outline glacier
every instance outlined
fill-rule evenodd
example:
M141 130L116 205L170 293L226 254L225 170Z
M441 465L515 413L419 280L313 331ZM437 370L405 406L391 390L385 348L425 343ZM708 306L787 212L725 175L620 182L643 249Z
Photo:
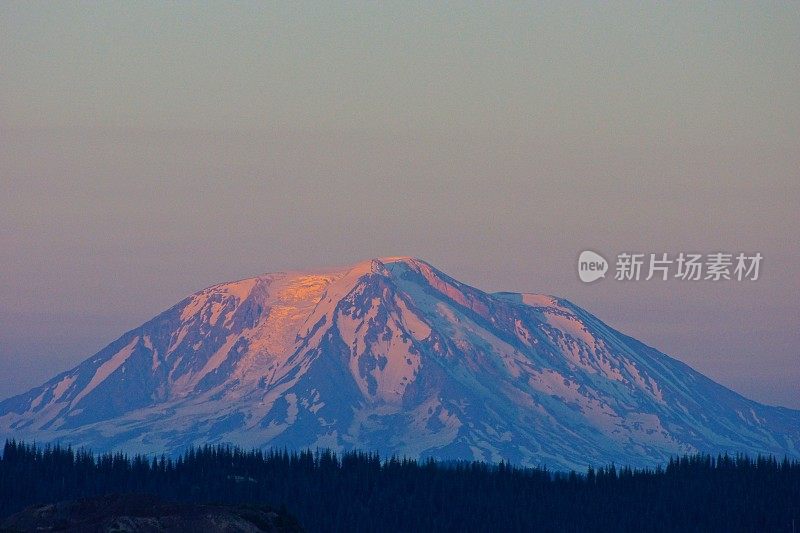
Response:
M561 469L583 468L611 463L650 468L677 454L697 452L767 454L800 458L800 411L763 405L745 398L662 353L614 329L565 299L544 295L517 293L487 293L455 280L424 261L409 257L386 257L331 271L273 273L213 286L192 295L112 343L76 367L27 392L0 402L0 437L85 446L93 450L175 454L192 445L229 443L245 447L364 449L389 455L450 460L476 460Z

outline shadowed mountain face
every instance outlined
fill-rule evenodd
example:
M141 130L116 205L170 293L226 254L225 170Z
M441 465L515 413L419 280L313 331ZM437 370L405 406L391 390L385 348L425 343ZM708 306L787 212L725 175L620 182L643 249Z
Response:
M611 463L650 467L675 454L694 451L765 453L800 457L800 411L765 406L746 399L663 354L608 327L594 316L562 299L542 295L483 292L456 281L423 261L410 258L383 258L332 272L271 274L214 286L194 294L135 330L130 331L85 362L30 391L0 403L0 436L86 445L97 451L120 449L133 452L177 452L190 444L233 443L248 447L278 446L376 449L383 454L496 461L565 468Z

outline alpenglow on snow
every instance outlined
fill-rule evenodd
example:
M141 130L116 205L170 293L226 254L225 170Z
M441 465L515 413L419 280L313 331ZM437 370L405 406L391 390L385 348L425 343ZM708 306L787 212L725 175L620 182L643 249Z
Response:
M721 386L682 363L615 330L567 300L537 294L487 293L460 283L420 259L401 257L370 260L336 271L275 273L213 286L191 296L117 340L76 367L27 392L0 402L0 437L88 446L95 451L176 453L191 445L230 443L248 447L363 449L386 455L509 462L563 469L611 463L651 467L674 455L699 451L800 456L800 411L762 405Z

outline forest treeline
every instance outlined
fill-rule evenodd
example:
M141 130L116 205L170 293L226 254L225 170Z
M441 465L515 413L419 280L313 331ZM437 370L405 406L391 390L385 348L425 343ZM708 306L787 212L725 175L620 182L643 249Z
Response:
M445 463L394 458L384 459L375 454L360 452L336 453L329 451L244 450L226 445L191 448L178 458L100 454L58 446L40 446L11 440L5 443L0 464L0 519L31 505L105 494L128 493L152 494L176 502L265 504L288 511L309 531L777 531L800 530L800 462L764 457L694 455L671 459L664 467L652 470L610 466L578 474L473 462Z

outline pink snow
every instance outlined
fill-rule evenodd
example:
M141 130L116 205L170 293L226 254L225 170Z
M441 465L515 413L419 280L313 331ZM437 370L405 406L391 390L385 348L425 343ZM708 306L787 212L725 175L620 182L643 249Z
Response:
M140 337L134 337L130 343L98 368L90 382L73 400L71 404L73 407L78 404L80 400L90 393L101 383L118 369L131 355Z
M57 401L76 380L76 376L68 376L61 380L58 384L54 390L53 395L53 401Z

